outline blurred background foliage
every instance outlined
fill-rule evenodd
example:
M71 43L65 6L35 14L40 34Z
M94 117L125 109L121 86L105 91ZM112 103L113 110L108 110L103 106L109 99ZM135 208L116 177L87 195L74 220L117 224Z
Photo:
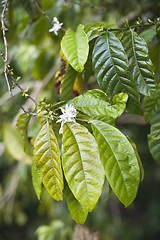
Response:
M40 202L37 199L32 185L31 174L31 165L23 162L31 162L32 157L24 153L20 138L15 128L15 124L17 117L21 112L19 108L12 100L9 95L3 73L4 63L0 57L0 240L35 240L72 239L75 225L67 208L66 202L54 202L44 189ZM144 180L140 185L137 197L132 205L126 209L122 205L112 193L109 199L107 199L108 191L108 186L104 187L102 195L95 209L89 215L85 224L92 232L99 231L101 240L141 240L160 239L160 194L159 190L160 184L160 168L154 161L149 152L147 142L147 135L149 132L149 126L143 119L138 121L136 117L131 117L127 119L123 118L117 120L117 124L121 130L132 138L136 143L144 166L145 174ZM57 36L48 32L52 26L50 21L41 13L32 0L12 0L9 4L5 20L8 31L6 34L8 43L8 50L10 65L16 77L21 77L20 84L25 89L30 88L31 95L38 101L45 98L55 104L59 98L55 82L55 74L60 68L60 41L65 32L62 29ZM77 0L73 1L67 0L39 0L38 2L43 10L50 18L57 17L60 22L63 22L63 28L66 29L70 28L75 29L79 23L86 24L94 22L104 21L121 26L127 17L130 24L134 24L139 16L145 22L148 18L154 20L159 17L160 9L160 1L158 0L84 0ZM160 68L160 35L156 35L155 29L151 28L141 30L144 37L148 44L156 78L159 82ZM29 128L29 137L35 137L40 127L40 121L32 118ZM33 108L32 103L24 98L16 87L13 91L18 101L24 106L28 108ZM83 89L93 88L97 88L96 82L92 78L84 84ZM0 34L0 50L4 52L2 32ZM2 12L4 1L0 0L0 14Z

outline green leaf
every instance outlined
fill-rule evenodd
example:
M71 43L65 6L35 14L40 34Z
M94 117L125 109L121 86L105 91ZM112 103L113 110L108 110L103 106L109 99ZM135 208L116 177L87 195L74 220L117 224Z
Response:
M84 68L84 64L86 63L89 51L88 37L84 31L84 27L83 25L79 25L76 32L72 31L73 30L68 30L64 36L61 42L61 47L64 54L66 58L72 67L78 72L82 72Z
M148 96L144 97L143 101L144 113L145 120L148 122L150 122L153 117L155 114L156 112L157 114L160 109L160 96L159 94L155 94L155 96L149 97Z
M70 65L68 65L66 70L65 75L62 80L61 82L60 91L61 97L61 101L66 101L72 98L73 88L73 87L77 73Z
M148 142L150 151L152 155L152 156L156 162L160 165L160 107L159 110L152 118L151 121L151 132L148 136Z
M65 123L63 127L62 150L62 163L66 180L72 192L75 197L88 211L92 211L99 198L101 194L104 181L104 172L103 167L99 159L98 148L95 140L92 134L88 132L86 128L79 124L74 122Z
M156 29L154 28L150 29L148 29L144 30L141 34L147 44L151 43L151 42L156 35Z
M37 136L34 145L34 159L37 167L39 167L41 172L42 180L43 183L50 195L57 201L62 200L63 182L63 178L61 166L60 155L60 151L59 149L57 140L54 133L52 129L49 125L48 120L47 123L43 125L43 126Z
M94 73L92 65L92 54L96 38L95 38L90 41L89 42L89 53L87 61L84 67L83 78L84 78L84 82L88 82L89 78L93 75L94 75Z
M140 93L144 95L150 96L154 92L156 87L156 83L152 69L152 63L150 59L149 58L147 45L143 38L131 29L127 31L126 31L123 36L122 43L123 45L129 60L129 69L133 75L135 82L137 82L138 88Z
M84 26L84 30L88 36L95 34L98 34L103 32L107 30L106 29L118 27L116 25L106 22L97 22L95 23L90 23Z
M111 98L118 93L123 92L127 93L129 96L129 100L127 106L128 112L133 113L141 113L140 104L140 98L136 84L133 79L133 77L128 70L128 60L122 45L119 39L111 32L108 32L101 35L97 40L94 47L92 60L93 66L94 71L98 82L100 86L107 94Z
M18 130L10 124L8 123L4 123L3 126L3 139L5 146L6 151L16 160L23 162L27 164L31 164L32 163L32 159L31 156L30 156L24 152L24 143L20 134Z
M34 159L32 162L32 181L37 197L39 201L40 199L40 198L42 190L42 180L41 175L40 168L36 166Z
M141 181L143 181L144 177L144 169L139 155L138 152L136 145L133 140L132 140L127 136L126 136L129 141L131 144L133 148L138 161L138 165L139 164L141 179L140 177Z
M30 146L27 135L28 124L30 120L31 116L31 115L27 113L24 113L22 114L18 117L16 125L21 135L24 142L24 151L29 154L31 153Z
M135 154L134 150L132 146L126 137L116 128L110 125L96 120L91 121L92 125L93 132L96 138L98 145L100 158L104 168L107 179L112 189L121 202L126 206L130 205L135 198L137 193L138 187L140 180L140 171L137 158Z
M74 221L75 221L79 224L83 224L86 220L88 213L88 212L85 207L81 204L80 203L74 196L70 189L69 188L67 183L65 180L64 190L64 194L67 200L67 205L70 212Z
M109 116L115 119L116 118L120 116L124 111L126 106L126 104L128 97L126 93L122 93L115 95L112 101L109 98L104 92L98 89L93 89L95 90L90 90L85 93L67 102L70 104L74 105L77 109L81 111L87 115L92 117L96 116L103 115Z

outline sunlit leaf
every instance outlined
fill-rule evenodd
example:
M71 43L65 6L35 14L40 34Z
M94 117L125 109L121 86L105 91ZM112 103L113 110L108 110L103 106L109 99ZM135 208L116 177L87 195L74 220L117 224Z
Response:
M88 55L89 49L88 38L85 32L84 31L84 27L83 25L79 25L76 32L72 31L73 30L68 30L64 36L61 42L61 47L64 54L67 60L74 69L78 72L82 72L84 68L84 64L86 63Z
M93 59L92 57L93 68L98 82L100 86L107 94L111 98L118 93L123 92L127 93L129 96L129 100L127 106L128 112L135 113L141 113L140 104L139 100L141 99L139 95L137 86L131 74L128 70L128 60L123 47L119 39L111 32L103 33L97 40L93 52Z
M88 213L88 212L85 207L81 204L80 203L74 196L70 189L69 188L67 182L65 182L64 190L64 194L67 200L67 205L70 212L72 216L73 220L74 220L79 224L83 224L86 220Z
M132 146L126 137L116 128L110 125L97 120L91 121L94 134L96 138L98 145L100 158L104 168L107 179L112 189L119 199L126 207L132 203L136 196L140 180L140 171L137 158L135 154L134 150Z
M132 139L130 139L127 135L127 138L131 144L133 148L138 161L138 165L139 164L141 179L140 177L141 181L143 181L144 177L144 169L142 163L142 162L138 153L138 151L136 145Z
M65 123L63 128L62 149L62 161L65 177L70 188L73 194L78 201L84 206L85 206L88 211L92 211L99 198L101 194L104 181L104 171L101 163L99 159L98 148L95 140L92 134L88 132L88 130L83 126L79 124L74 122Z
M57 201L62 200L63 182L63 178L60 159L60 151L59 149L57 140L54 133L47 120L47 123L43 125L43 126L38 134L34 143L34 159L37 167L39 167L41 172L42 180L43 183L50 195Z
M93 89L95 90L90 90L85 93L69 101L68 104L71 104L75 106L76 108L89 116L104 115L109 116L113 118L117 118L118 117L124 112L126 105L126 103L128 99L128 95L125 93L121 93L114 96L112 102L109 98L104 92L98 89Z

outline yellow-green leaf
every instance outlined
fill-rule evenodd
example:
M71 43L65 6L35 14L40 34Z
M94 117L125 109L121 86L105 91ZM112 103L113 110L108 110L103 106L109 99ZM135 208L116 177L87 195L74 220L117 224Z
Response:
M47 123L43 125L37 137L36 138L34 145L34 159L37 167L39 167L41 172L42 180L43 183L50 195L57 201L62 200L63 182L63 178L61 166L60 155L60 151L59 149L57 140L55 135L47 120Z

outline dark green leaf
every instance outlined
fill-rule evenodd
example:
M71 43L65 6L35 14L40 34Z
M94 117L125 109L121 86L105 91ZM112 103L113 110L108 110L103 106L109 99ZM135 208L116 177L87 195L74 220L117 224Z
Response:
M160 107L159 110L157 113L156 112L152 118L150 124L151 122L151 132L148 136L148 142L150 151L155 161L160 165Z
M142 37L138 36L138 34L131 29L127 31L126 31L123 36L122 43L123 45L129 60L129 69L133 75L135 82L137 82L138 88L140 93L144 95L151 96L151 94L155 91L156 85L153 72L152 69L152 64L148 54L148 48L146 43Z
M128 69L128 60L122 45L118 38L111 32L103 33L97 40L93 52L93 56L92 60L93 64L93 68L97 78L97 80L101 88L106 92L108 96L112 98L116 94L122 92L126 92L129 96L129 100L127 106L128 112L135 113L141 113L140 104L140 98L136 84L134 81L132 76Z
M146 121L149 122L150 122L153 117L155 114L156 112L157 114L160 109L160 96L159 94L155 94L155 96L151 97L144 97L143 103L144 111L144 116Z

